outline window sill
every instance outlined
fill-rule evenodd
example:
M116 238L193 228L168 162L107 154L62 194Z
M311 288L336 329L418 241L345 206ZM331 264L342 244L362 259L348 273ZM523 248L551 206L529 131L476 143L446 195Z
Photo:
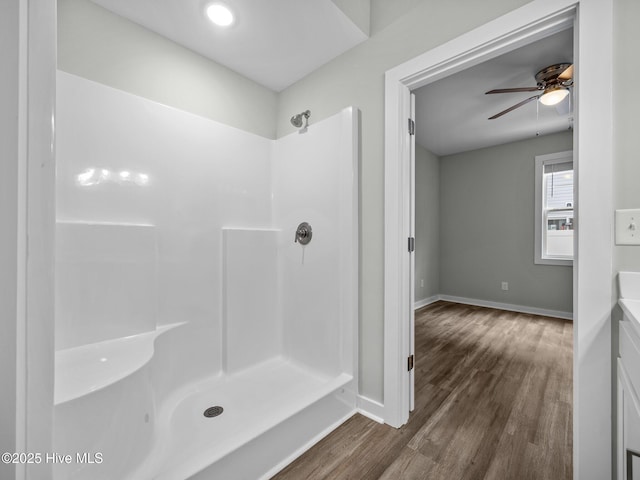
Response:
M573 267L573 259L550 258L535 258L534 261L535 264L547 265L566 266Z

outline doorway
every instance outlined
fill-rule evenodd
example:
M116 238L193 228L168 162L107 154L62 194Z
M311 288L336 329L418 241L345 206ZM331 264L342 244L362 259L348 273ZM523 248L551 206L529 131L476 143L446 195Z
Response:
M573 29L569 28L412 91L416 98L415 155L415 283L415 308L421 307L438 299L502 309L572 319L572 265L574 229L573 166L571 157L564 164L549 158L544 170L536 170L535 157L560 152L571 152L573 148L572 78L550 77L549 86L537 85L536 71L551 71L550 66L561 65L567 71L573 70ZM560 91L567 95L554 105L545 105L545 91ZM564 82L565 87L556 86L553 82Z
M611 240L609 230L597 226L611 224L611 97L597 96L602 79L596 80L603 66L599 61L604 57L611 57L611 2L561 1L550 4L538 0L388 71L386 75L385 100L385 363L384 373L385 421L396 427L407 421L411 401L406 359L411 350L410 322L412 307L407 300L411 295L410 277L412 259L406 248L411 231L411 164L407 160L411 153L411 138L406 129L406 120L411 114L411 91L457 72L574 25L576 42L580 45L576 61L580 66L580 87L576 89L576 131L579 124L580 134L575 137L574 150L580 153L580 164L577 170L578 197L582 205L576 213L580 226L576 245L578 254L573 279L573 309L576 320L574 331L574 478L605 478L610 475L611 409L610 332L607 326L610 319L611 277Z

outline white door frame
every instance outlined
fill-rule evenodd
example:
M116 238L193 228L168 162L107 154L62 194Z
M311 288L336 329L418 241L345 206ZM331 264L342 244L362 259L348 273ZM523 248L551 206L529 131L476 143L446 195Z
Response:
M410 259L406 247L410 224L409 198L410 194L409 140L406 128L410 105L410 91L561 30L575 20L576 66L574 151L577 179L577 216L576 260L574 264L574 478L582 480L609 478L611 474L611 343L610 325L612 304L612 227L613 223L612 182L612 92L601 87L611 83L613 30L613 0L537 0L385 72L385 217L384 306L384 421L397 428L409 420L409 376L405 365L410 342L409 319L413 307L406 299L410 298Z
M15 351L15 363L3 366L7 370L2 378L13 377L3 384L3 392L8 397L13 395L12 408L2 412L1 424L15 424L15 438L4 438L5 443L15 446L11 451L42 454L41 462L0 465L1 478L21 479L52 478L52 465L43 459L47 452L52 452L53 399L54 394L54 261L55 199L55 172L54 127L56 57L56 3L49 0L3 0L2 13L17 23L15 30L9 29L12 37L0 45L0 59L16 81L0 82L4 92L14 97L16 102L4 105L5 109L0 115L0 124L12 123L18 133L9 140L12 153L1 159L6 168L14 171L16 175L3 181L15 181L15 188L4 190L12 193L3 197L2 215L4 234L15 239L15 246L11 247L15 260L12 266L2 270L0 284L10 285L15 294L15 310L1 319L8 342L16 342L9 347ZM5 243L0 242L0 248L7 252Z

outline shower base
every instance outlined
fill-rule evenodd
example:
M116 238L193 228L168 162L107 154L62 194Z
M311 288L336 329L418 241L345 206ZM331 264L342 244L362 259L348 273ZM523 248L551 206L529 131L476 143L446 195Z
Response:
M355 413L355 392L352 375L343 374L329 378L283 358L274 358L251 368L229 375L220 375L182 388L171 395L157 411L155 439L149 454L142 463L127 479L171 480L225 478L268 479ZM222 407L222 412L211 418L203 414L212 407Z

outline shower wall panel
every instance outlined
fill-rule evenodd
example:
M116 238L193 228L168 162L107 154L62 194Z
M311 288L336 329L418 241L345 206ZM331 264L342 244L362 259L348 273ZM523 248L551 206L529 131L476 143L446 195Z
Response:
M134 283L126 268L120 271L121 287L128 286L130 296L141 301L158 303L149 307L157 326L186 320L185 340L174 347L175 375L203 375L221 368L222 286L222 228L226 226L258 228L271 227L270 140L63 72L57 72L57 221L72 226L78 232L99 224L105 232L125 232L140 224L153 227L157 240L157 294L153 300L147 298L144 278ZM58 339L73 337L75 329L84 330L86 341L96 341L111 336L109 324L122 324L134 320L114 317L120 314L113 304L107 312L102 302L94 302L95 318L68 320L65 311L57 310ZM112 271L102 277L90 261L73 274L79 283L83 277L106 287L117 281L118 272ZM127 255L148 258L151 245L130 235ZM73 288L64 272L68 266L58 264L57 296ZM61 339L58 349L71 344ZM101 246L96 238L96 253ZM89 304L83 310L91 312Z
M352 328L358 293L352 289L358 280L352 277L357 274L357 211L357 111L350 106L337 114L316 124L312 123L306 131L294 133L279 139L274 145L272 182L274 195L273 211L274 225L282 231L280 238L281 269L284 346L286 354L320 372L332 375L342 372L353 374L354 333ZM312 228L312 241L306 246L294 242L296 227L302 222L308 222Z
M156 329L158 291L157 272L157 243L155 227L147 225L103 224L58 222L56 226L56 265L57 287L55 344L59 350L150 331Z
M322 373L355 375L357 296L357 111L351 107L318 123L312 122L307 130L273 141L62 72L58 72L57 217L60 232L58 261L56 329L57 349L178 322L188 322L172 335L171 358L163 370L162 389L167 392L180 383L220 372L225 367L232 372L281 354ZM128 266L102 265L89 255L72 266L75 248L98 255L108 245L120 249L109 254L128 258ZM300 222L310 222L314 239L304 247L294 241L294 232ZM145 228L154 232L153 239L131 233ZM118 307L128 303L139 309L139 316ZM223 251L223 231L229 229L227 251ZM80 303L73 304L73 291L79 292ZM227 324L222 313L227 295ZM157 272L155 280L147 276L152 271ZM82 282L91 292L82 293ZM223 270L227 261L227 279Z
M226 373L233 373L274 357L282 355L282 324L278 309L279 290L278 285L278 230L232 229L223 229L224 250L223 319L224 324L223 345L223 366Z

